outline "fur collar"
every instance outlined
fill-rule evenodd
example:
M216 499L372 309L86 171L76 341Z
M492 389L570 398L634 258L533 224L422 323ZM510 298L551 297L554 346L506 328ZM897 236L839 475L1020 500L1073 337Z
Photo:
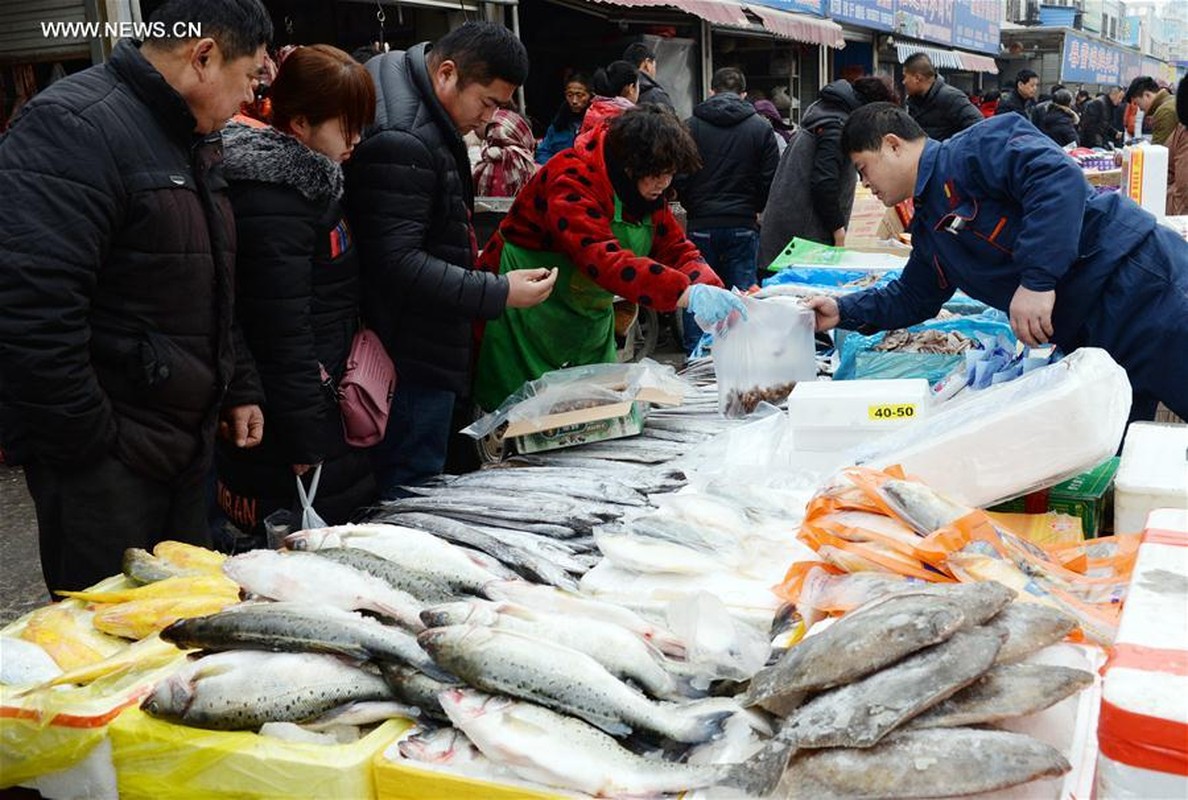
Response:
M291 186L310 201L327 201L340 199L343 189L343 174L340 166L322 154L307 147L298 140L271 127L255 127L233 122L223 129L224 153L224 173L227 179L234 181L253 181Z

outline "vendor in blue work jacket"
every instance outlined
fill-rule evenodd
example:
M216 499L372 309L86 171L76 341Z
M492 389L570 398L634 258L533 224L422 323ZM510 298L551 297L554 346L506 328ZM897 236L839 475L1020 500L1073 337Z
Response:
M888 103L873 103L852 112L840 140L863 181L887 207L913 197L912 254L900 278L883 287L839 298L811 298L818 330L845 328L892 329L912 325L933 317L957 289L1008 313L1017 338L1032 346L1052 342L1068 352L1082 345L1103 348L1127 371L1134 391L1133 419L1150 419L1159 400L1181 417L1188 415L1188 243L1120 193L1095 195L1078 166L1056 144L1019 115L998 115L943 142L932 141L905 111Z

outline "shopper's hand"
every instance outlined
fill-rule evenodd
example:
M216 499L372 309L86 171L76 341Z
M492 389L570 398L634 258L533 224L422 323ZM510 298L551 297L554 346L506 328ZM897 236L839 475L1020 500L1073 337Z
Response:
M1037 346L1048 343L1054 331L1051 318L1055 302L1055 290L1036 292L1021 286L1015 292L1009 307L1010 324L1017 338L1028 346Z
M806 307L814 312L816 332L823 332L835 328L840 322L840 312L836 299L822 295L816 295L808 298L805 302Z
M705 331L709 331L723 324L728 324L739 318L747 319L747 308L738 296L727 290L704 284L693 284L687 291L684 296L689 311L693 314L698 325Z
M506 306L510 308L526 308L534 306L544 301L550 294L556 281L558 269L530 269L514 270L507 273L509 288Z
M833 231L834 246L841 247L845 247L846 229L844 226Z
M264 420L260 406L253 404L228 407L223 409L219 426L219 435L224 439L233 443L239 448L249 448L257 446L262 439Z

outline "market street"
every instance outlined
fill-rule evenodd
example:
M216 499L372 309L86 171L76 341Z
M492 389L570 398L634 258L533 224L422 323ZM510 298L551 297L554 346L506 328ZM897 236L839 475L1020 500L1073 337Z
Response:
M21 470L15 467L0 466L0 506L3 510L0 520L0 539L4 542L0 561L0 625L5 625L48 600L41 572L37 544L35 512Z

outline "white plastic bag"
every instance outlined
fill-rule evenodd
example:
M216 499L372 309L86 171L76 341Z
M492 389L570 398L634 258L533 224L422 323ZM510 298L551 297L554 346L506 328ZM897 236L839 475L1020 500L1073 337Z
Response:
M713 354L719 397L719 411L726 417L745 417L763 402L777 404L783 401L799 381L815 380L816 374L814 335L814 314L797 299L777 296L763 299L743 297L749 315L715 338Z
M316 511L313 504L315 500L321 473L322 465L318 464L314 468L309 490L307 491L300 475L295 476L298 495L301 505L301 530L327 527L327 524Z

